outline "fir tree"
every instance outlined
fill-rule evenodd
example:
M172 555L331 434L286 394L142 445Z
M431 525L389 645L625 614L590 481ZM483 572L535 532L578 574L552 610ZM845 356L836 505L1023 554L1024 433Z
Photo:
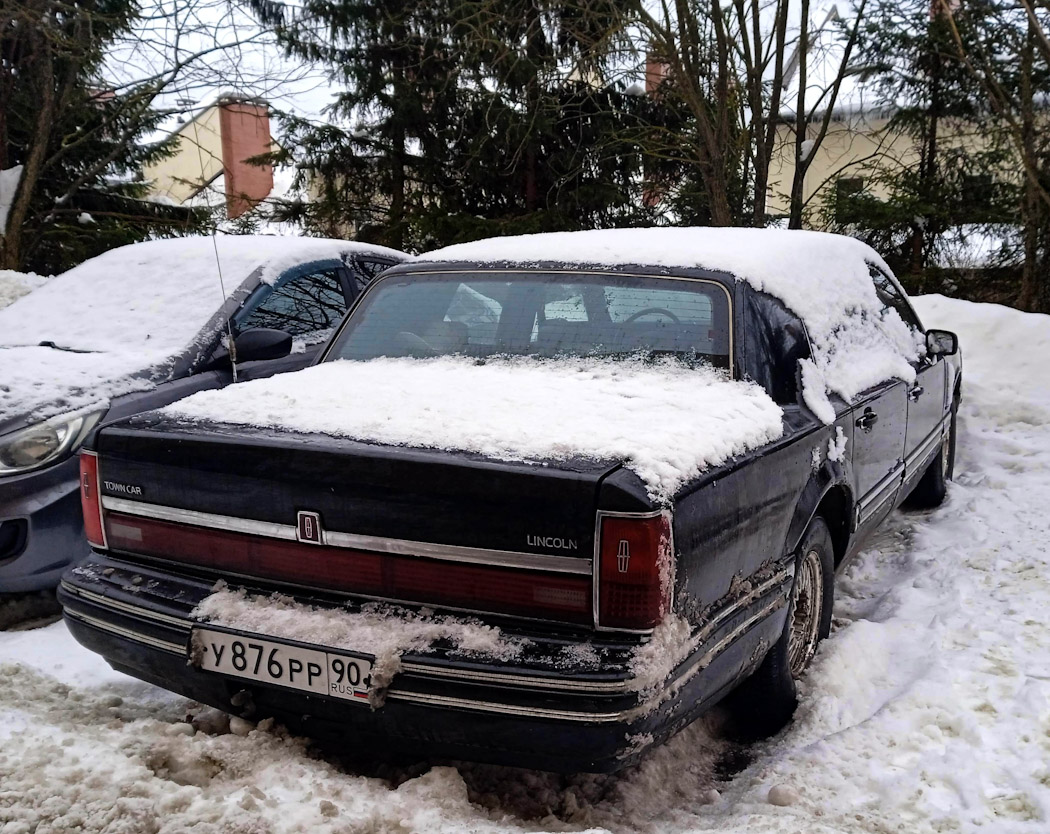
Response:
M275 161L293 162L301 168L300 182L312 191L310 202L293 207L287 216L326 233L353 229L359 237L402 248L418 248L494 234L641 222L652 217L640 198L640 158L624 129L637 124L638 101L603 79L612 39L620 36L615 3L593 0L570 7L547 0L441 0L437 3L307 0L301 14L290 17L285 6L257 0L254 4L263 20L276 27L290 54L326 63L340 92L330 114L339 126L317 126L291 117L284 120L284 137Z
M887 151L866 183L865 191L855 195L828 193L824 216L830 227L859 235L881 252L903 281L915 290L923 288L924 276L951 237L1008 222L1016 217L1016 193L1012 184L995 175L1009 169L1009 154L987 98L957 51L957 37L972 42L981 36L979 26L956 27L939 0L910 0L901 3L878 0L871 5L861 39L861 63L875 71L865 82L877 93L890 117L883 131L888 136L904 135L910 139L908 151L898 159ZM885 199L871 195L875 189L884 190Z
M140 176L142 165L172 153L170 143L142 144L142 138L156 130L164 115L151 106L158 89L155 84L134 85L115 92L108 87L101 70L107 48L136 25L136 5L130 0L79 0L75 3L52 0L10 0L3 5L0 36L0 169L11 172L6 226L0 230L0 267L55 273L110 248L155 234L183 230L199 220L185 210L142 201L147 189Z

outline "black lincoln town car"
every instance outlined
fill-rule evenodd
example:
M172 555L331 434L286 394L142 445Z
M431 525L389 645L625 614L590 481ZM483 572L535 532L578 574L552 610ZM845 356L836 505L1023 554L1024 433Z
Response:
M112 423L95 432L82 453L81 496L92 557L64 576L59 593L71 633L117 669L255 721L267 715L312 736L351 740L355 749L468 759L564 771L612 771L627 766L721 700L743 735L771 734L788 722L796 704L795 685L829 631L835 576L881 521L902 502L929 507L942 502L952 473L962 374L955 335L925 329L878 255L856 241L816 233L677 229L578 233L458 246L385 272L359 298L314 367L258 384L289 384L329 363L468 360L481 369L497 361L551 363L570 356L688 368L753 392L780 412L775 436L710 463L661 494L630 460L582 454L539 460L340 432L182 417L168 408ZM249 609L274 597L308 616L350 617L377 603L408 618L447 616L494 628L518 648L510 654L474 655L441 638L405 651L384 671L369 650L290 632L261 615L252 627L203 615L220 589ZM865 378L842 364L874 362L882 327L902 360L892 375L844 396L844 380ZM793 265L818 290L791 293ZM463 389L447 391L448 409L471 399ZM407 397L391 418L413 412ZM588 415L597 432L608 413Z

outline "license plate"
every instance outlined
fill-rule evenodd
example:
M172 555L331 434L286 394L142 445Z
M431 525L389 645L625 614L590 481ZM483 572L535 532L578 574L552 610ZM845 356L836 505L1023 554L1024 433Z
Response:
M203 670L360 703L367 703L373 662L370 657L310 648L299 645L259 638L254 635L196 627L192 633L189 652L191 664Z

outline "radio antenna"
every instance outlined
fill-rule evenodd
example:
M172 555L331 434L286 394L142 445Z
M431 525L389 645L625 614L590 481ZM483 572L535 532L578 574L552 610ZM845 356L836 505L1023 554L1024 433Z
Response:
M222 304L224 308L228 298L225 290L220 257L217 244L217 224L213 219L210 236L213 246L222 299ZM227 328L227 347L231 363L232 375L232 382L236 384L238 379L236 345L232 328L232 318L227 318L226 324ZM206 191L210 184L206 177L202 148L199 138L197 119L198 113L191 118L201 175L202 191Z

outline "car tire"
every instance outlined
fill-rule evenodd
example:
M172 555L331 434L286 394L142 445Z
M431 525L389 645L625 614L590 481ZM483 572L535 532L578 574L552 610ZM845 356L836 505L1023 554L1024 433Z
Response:
M930 509L942 505L947 493L947 483L953 477L956 449L956 424L957 400L951 407L948 433L942 440L940 451L931 462L905 501L907 507L919 509Z
M723 701L727 716L727 734L735 740L745 742L755 741L775 734L789 722L797 705L796 681L806 670L816 651L818 643L829 634L834 596L834 551L830 531L824 519L817 515L811 522L801 540L786 622L782 633L755 671Z

